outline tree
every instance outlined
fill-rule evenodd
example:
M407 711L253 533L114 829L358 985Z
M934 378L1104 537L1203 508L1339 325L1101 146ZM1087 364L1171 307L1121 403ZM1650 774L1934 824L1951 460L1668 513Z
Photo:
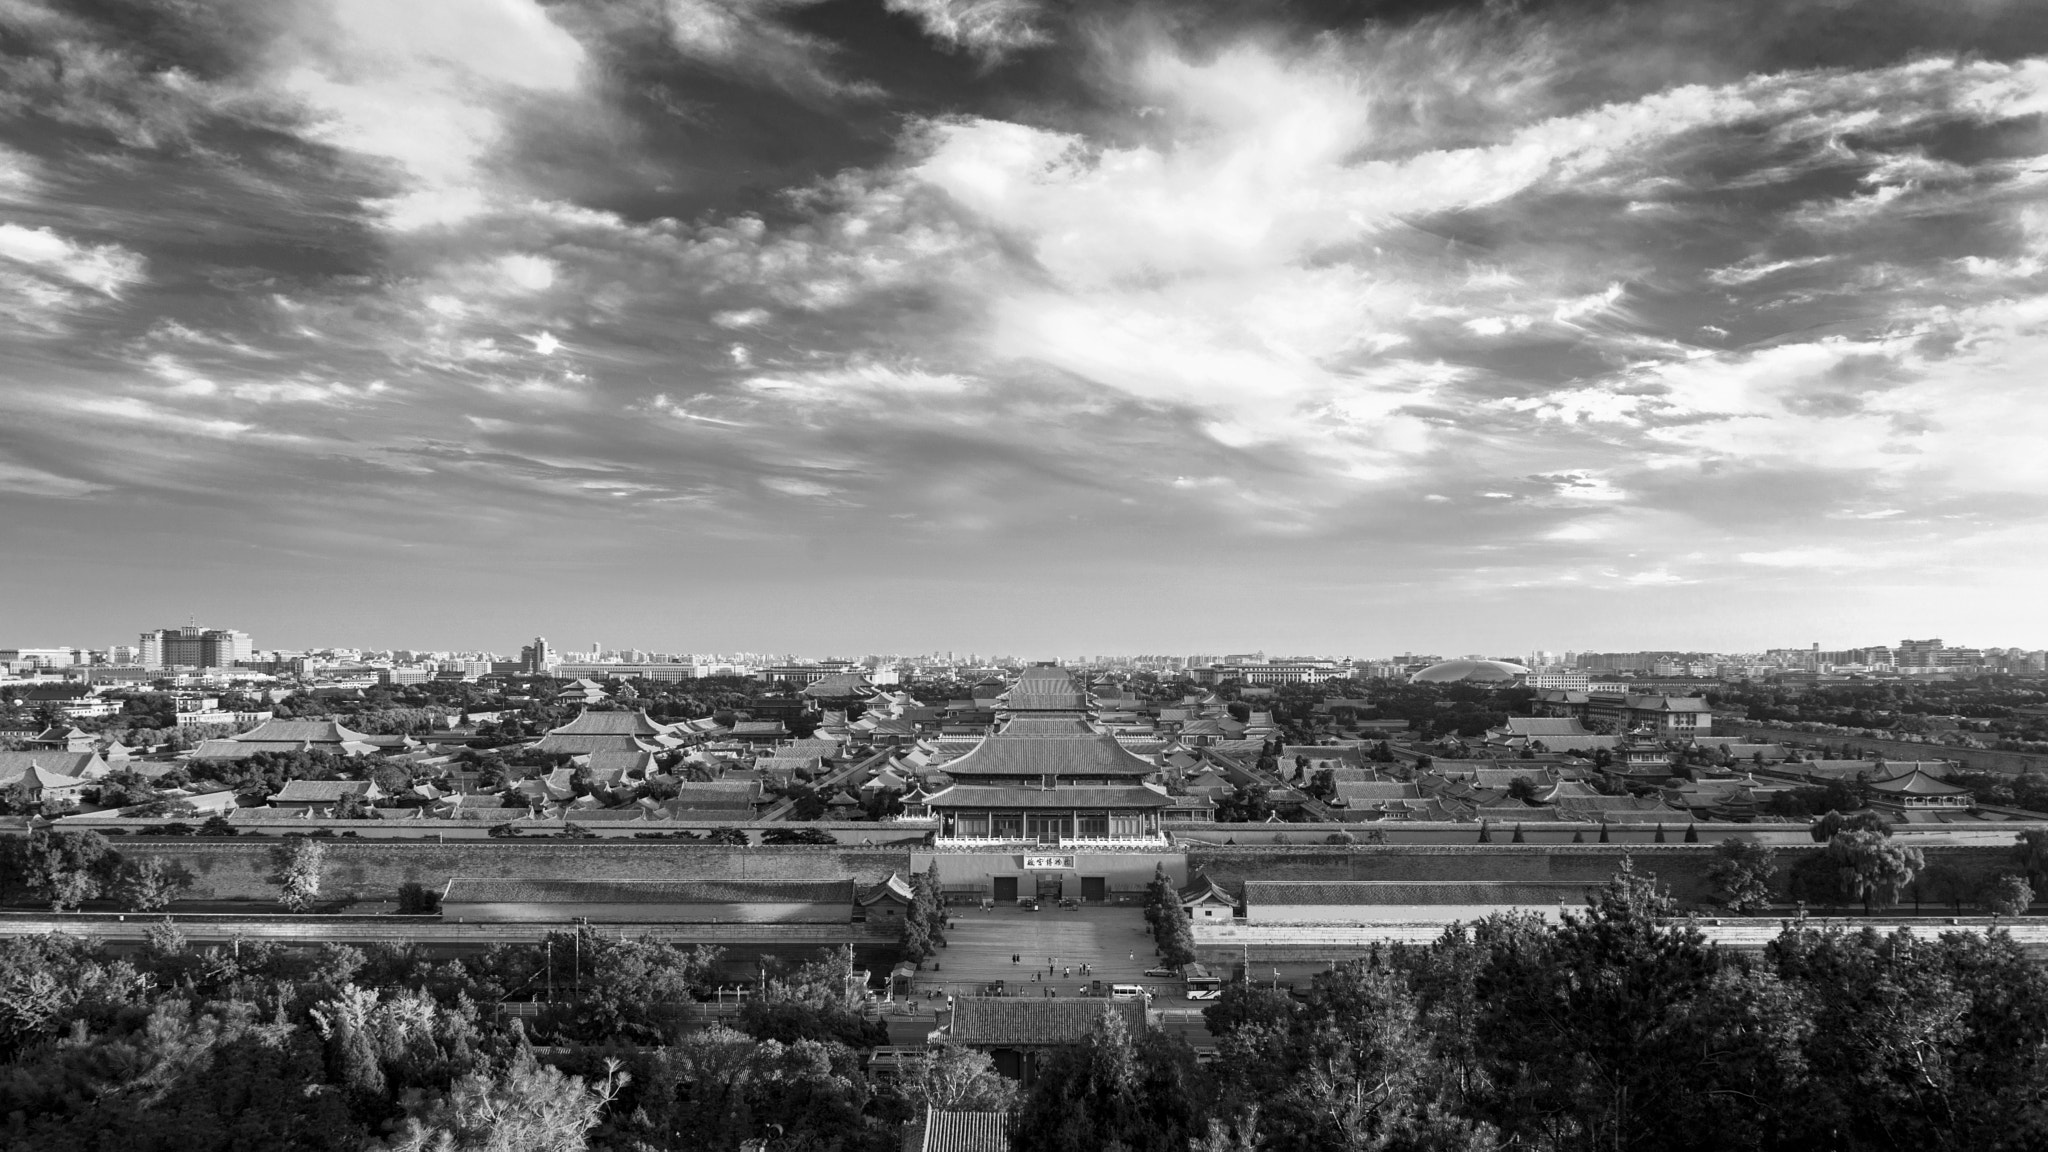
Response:
M943 1110L998 1112L1013 1111L1018 1102L1017 1084L997 1072L991 1057L983 1051L941 1042L917 1051L905 1064L898 1077L905 1098L920 1112L927 1107Z
M401 1133L391 1143L392 1152L568 1152L584 1148L586 1134L598 1124L606 1108L631 1079L616 1059L607 1061L607 1076L593 1084L536 1062L529 1051L522 1049L504 1074L493 1077L474 1072L457 1079L445 1093L412 1110Z
M1885 834L1873 831L1852 830L1838 833L1828 843L1827 856L1834 866L1844 890L1863 900L1867 916L1877 907L1891 907L1925 864L1920 850L1895 843Z
M116 871L110 894L123 912L151 912L165 909L192 885L193 879L189 871L179 864L155 855L133 860L124 860Z
M432 914L439 911L441 893L416 882L404 882L398 890L398 913L408 915Z
M1130 1152L1182 1152L1203 1128L1196 1089L1200 1074L1192 1049L1176 1036L1155 1032L1134 1043L1122 1015L1106 1004L1084 1042L1053 1055L1040 1066L1038 1079L1017 1119L1012 1146L1020 1152L1067 1152L1074 1149L1124 1149Z
M2048 878L2048 829L2030 828L2019 833L2014 850L2014 856L2024 878L2037 885Z
M98 832L53 831L41 828L30 831L29 836L0 845L0 887L13 899L23 892L35 899L47 901L53 911L73 911L84 902L97 898L111 881L121 859Z
M1155 865L1155 875L1148 883L1144 899L1143 914L1151 933L1156 940L1160 938L1171 916L1184 915L1179 896L1162 862Z
M1846 814L1832 809L1820 817L1811 827L1810 832L1815 842L1826 843L1839 833L1846 831L1870 832L1889 837L1892 831L1890 822L1876 812L1865 809Z
M1766 910L1773 901L1772 880L1778 870L1774 851L1751 836L1737 836L1726 839L1716 846L1714 860L1708 865L1707 876L1715 895L1730 912L1744 914Z
M2033 903L2034 890L2025 877L2012 873L2004 873L1991 880L1987 885L1982 897L1984 906L1996 916L2018 917L2025 914Z
M1197 958L1190 919L1176 899L1162 923L1163 931L1158 936L1158 944L1163 964L1178 971L1195 962Z
M762 843L766 845L795 845L799 844L820 845L829 845L839 843L831 833L818 829L803 827L773 827L762 834Z
M1489 1073L1475 1110L1500 1128L1503 1146L1653 1149L1670 1146L1671 1136L1688 1131L1675 1121L1671 1078L1689 1067L1711 1076L1722 1072L1673 1055L1706 1047L1680 1026L1722 966L1722 959L1693 927L1667 924L1675 906L1651 876L1637 873L1628 858L1605 888L1591 894L1585 913L1565 913L1557 929L1536 936L1512 931L1482 952L1472 989L1475 1000L1473 1050Z
M1535 783L1527 776L1516 776L1508 782L1507 795L1511 798L1524 803L1532 804L1536 802L1538 793Z
M319 841L305 837L292 837L273 854L274 868L272 880L280 889L280 901L289 911L302 913L312 909L320 891L324 849Z
M1264 822L1273 814L1274 808L1268 798L1269 789L1260 784L1238 785L1231 794L1219 800L1216 819L1220 822Z

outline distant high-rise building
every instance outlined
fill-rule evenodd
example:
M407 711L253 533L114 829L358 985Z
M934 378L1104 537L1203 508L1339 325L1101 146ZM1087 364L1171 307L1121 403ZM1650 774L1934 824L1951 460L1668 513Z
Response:
M1937 638L1925 640L1902 640L1894 656L1895 664L1901 668L1933 668L1943 664L1942 653L1944 646L1943 640Z
M538 675L548 672L557 662L545 638L537 636L531 644L522 647L520 662L525 672Z
M253 643L248 633L229 629L204 629L192 624L182 627L157 630L140 634L138 663L150 668L192 667L197 668L228 668L254 657Z

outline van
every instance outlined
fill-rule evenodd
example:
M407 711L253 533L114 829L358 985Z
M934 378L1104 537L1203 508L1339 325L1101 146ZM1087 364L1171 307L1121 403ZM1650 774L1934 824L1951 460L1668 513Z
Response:
M1109 996L1110 1000L1142 1000L1145 995L1143 988L1133 984L1113 984L1110 988Z

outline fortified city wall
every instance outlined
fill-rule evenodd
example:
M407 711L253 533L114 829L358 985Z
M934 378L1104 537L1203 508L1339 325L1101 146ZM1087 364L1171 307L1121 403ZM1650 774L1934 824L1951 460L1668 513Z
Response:
M1639 873L1653 874L1683 906L1706 904L1713 888L1707 876L1716 848L1708 844L1625 845L1490 845L1448 846L1215 846L1188 851L1189 872L1199 871L1234 890L1245 880L1294 881L1470 881L1602 885L1617 871L1626 855ZM1931 845L1919 847L1930 870L1941 864L1957 870L1970 885L2016 866L2010 847ZM1792 867L1803 857L1824 851L1823 844L1774 845L1779 869L1776 884L1782 898Z
M740 847L684 844L536 843L489 841L437 843L352 840L324 838L323 899L392 901L403 883L415 882L438 891L452 877L580 879L790 879L851 877L864 886L908 869L908 850L822 846ZM127 858L159 857L183 865L196 878L186 900L275 900L277 888L270 878L281 839L194 842L120 838L113 845Z
M660 843L472 841L441 843L333 839L325 839L324 898L389 902L408 881L439 890L452 877L587 879L788 879L850 876L863 886L914 868L908 848L841 846L734 846ZM1601 885L1630 857L1638 871L1654 874L1684 904L1704 904L1712 889L1706 875L1715 851L1709 844L1591 845L1445 845L1189 846L1187 873L1201 872L1235 890L1245 880L1471 881ZM184 898L195 901L274 900L277 890L271 879L279 838L249 840L115 839L114 846L128 858L158 857L184 865L196 882ZM1929 868L1946 864L1972 882L2015 866L2009 847L1927 846L1921 848ZM1777 846L1781 895L1793 864L1822 845ZM1179 880L1179 853L1158 853Z

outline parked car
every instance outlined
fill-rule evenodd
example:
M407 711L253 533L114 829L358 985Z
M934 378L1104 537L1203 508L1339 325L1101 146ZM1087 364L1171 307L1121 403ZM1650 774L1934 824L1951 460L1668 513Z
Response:
M1161 965L1145 970L1144 975L1149 978L1172 979L1179 975L1172 969Z

